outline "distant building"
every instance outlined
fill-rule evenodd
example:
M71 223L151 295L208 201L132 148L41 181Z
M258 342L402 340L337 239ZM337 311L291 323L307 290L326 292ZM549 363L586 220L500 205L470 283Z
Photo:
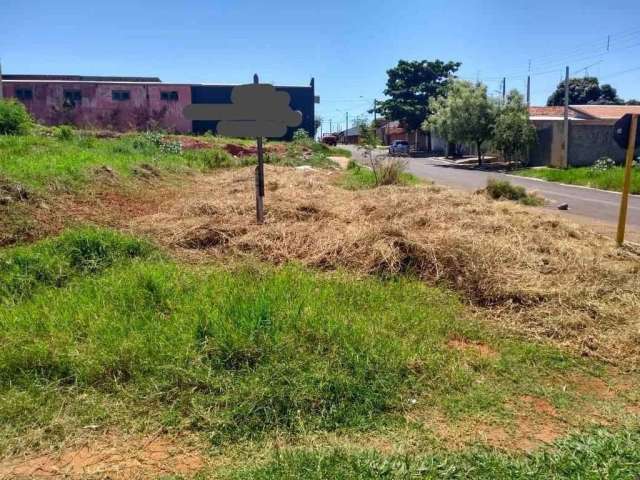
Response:
M623 163L625 156L625 150L621 148L615 143L613 138L615 122L627 113L635 113L640 114L640 106L618 105L572 105L568 107L569 125L568 165L565 165L563 148L564 138L564 107L560 106L544 107L529 106L530 120L536 128L538 136L536 145L531 149L529 161L530 166L554 166L558 167L573 166L586 166L591 165L601 157L608 157L619 163Z
M6 74L2 77L1 87L4 98L15 98L22 102L37 121L46 125L73 124L81 127L120 130L143 130L154 126L175 133L202 133L215 130L216 122L204 121L192 121L184 117L182 111L185 106L194 103L229 103L233 85L216 85L164 83L157 77L129 77L61 75L32 75ZM287 91L291 97L291 107L302 112L304 120L299 127L290 128L286 138L290 138L297 128L304 128L313 137L315 133L314 118L315 101L314 84L313 78L309 86L276 86L276 90Z

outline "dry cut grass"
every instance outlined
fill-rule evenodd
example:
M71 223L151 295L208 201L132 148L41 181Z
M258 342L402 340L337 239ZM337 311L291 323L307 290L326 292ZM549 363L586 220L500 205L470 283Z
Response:
M541 210L433 186L389 187L360 191L347 191L335 185L338 173L267 167L267 222L259 227L254 218L253 170L248 168L196 177L192 186L165 200L157 212L132 219L130 226L134 231L147 233L193 262L229 256L254 256L277 264L295 260L320 269L344 268L364 274L385 275L411 273L430 283L442 282L456 289L488 320L526 336L546 339L581 353L633 368L640 356L640 255L630 250L617 249L611 241L580 226L574 225Z

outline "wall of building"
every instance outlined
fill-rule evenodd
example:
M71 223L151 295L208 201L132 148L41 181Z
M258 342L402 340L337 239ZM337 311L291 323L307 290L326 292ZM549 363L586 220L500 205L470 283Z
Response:
M609 122L584 121L586 122L572 122L569 132L569 166L586 166L593 165L595 161L602 157L608 157L621 164L625 161L625 156L626 150L618 146L614 140L614 126Z
M155 124L168 131L183 132L191 132L191 122L183 117L182 109L191 102L191 87L187 85L157 84L82 82L55 82L3 81L3 91L5 98L16 96L16 89L31 89L32 98L23 102L34 118L40 123L47 125L56 125L66 123L72 123L82 127L105 128L120 130L144 129ZM81 100L73 106L65 103L64 94L65 90L81 91ZM129 100L121 101L113 100L112 95L113 90L128 91L130 96ZM178 91L178 101L161 100L161 92Z

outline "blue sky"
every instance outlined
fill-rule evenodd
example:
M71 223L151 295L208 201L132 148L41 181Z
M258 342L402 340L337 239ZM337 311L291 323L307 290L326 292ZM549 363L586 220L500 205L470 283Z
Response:
M507 88L524 88L530 58L532 62L532 103L542 105L562 76L565 64L584 75L587 65L589 73L613 84L624 98L640 97L640 8L635 0L567 0L563 2L546 0L425 0L385 1L327 0L323 2L248 0L127 1L91 2L76 0L0 0L0 55L5 73L51 73L133 75L156 75L169 82L240 83L250 81L253 73L258 72L262 81L291 85L306 85L313 75L322 102L316 111L324 120L343 123L347 110L352 118L365 112L375 98L382 98L387 70L401 59L428 59L457 60L464 63L459 75L472 80L479 78L493 91L498 90L501 76L507 76ZM610 51L606 51L607 35L611 35Z

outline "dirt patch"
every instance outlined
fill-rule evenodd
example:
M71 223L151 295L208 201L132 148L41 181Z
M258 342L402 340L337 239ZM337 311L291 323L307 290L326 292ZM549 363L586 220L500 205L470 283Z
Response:
M160 206L158 213L136 218L126 226L152 236L192 262L226 256L252 256L277 264L295 260L312 267L327 269L346 268L359 273L387 276L405 272L413 274L430 283L445 283L460 292L475 306L480 316L505 328L538 339L544 338L582 354L615 363L621 359L640 359L640 344L637 340L640 318L640 255L618 249L612 241L541 210L488 199L443 188L416 187L384 187L373 190L347 191L334 185L335 175L325 171L301 172L291 168L267 166L266 181L277 182L278 188L268 192L266 200L266 223L259 227L255 222L254 174L251 168L230 170L196 178L193 183ZM218 231L242 232L219 242L204 242L202 251L185 245L194 245L189 239L196 227ZM213 199L216 215L212 217L193 210L206 199ZM623 364L631 368L640 362L627 361Z
M551 416L556 418L557 414L555 407L548 401L544 399L537 397L526 395L521 397L520 401L527 405L534 411L538 414L542 414Z
M579 394L594 397L603 400L610 400L616 397L616 393L606 382L599 378L585 375L574 375L567 380Z
M163 436L157 436L142 438L126 438L114 435L107 435L101 438L89 440L58 452L43 453L18 459L8 459L0 460L0 477L57 478L83 478L90 476L113 479L145 478L176 474L191 476L203 468L206 462L197 449L182 443L179 439Z
M484 358L494 358L498 355L496 351L486 344L481 342L476 342L472 341L462 338L455 338L448 341L447 345L451 348L462 351L471 351Z

